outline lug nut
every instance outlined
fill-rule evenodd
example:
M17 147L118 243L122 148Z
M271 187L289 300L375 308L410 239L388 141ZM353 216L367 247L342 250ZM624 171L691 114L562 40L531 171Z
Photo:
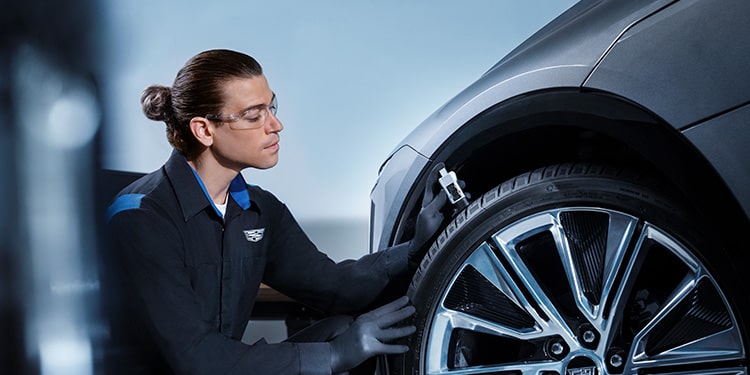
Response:
M561 355L564 351L564 348L562 344L558 342L556 342L551 345L551 353L557 356Z
M611 366L616 367L618 368L622 366L623 362L623 360L622 356L616 353L610 357L609 362Z
M547 342L546 346L546 350L549 356L557 360L561 359L566 356L569 351L567 346L564 341L560 338L552 338Z
M606 361L607 369L610 374L621 374L623 370L625 362L626 356L626 352L622 349L618 347L612 347L607 351L606 356Z
M592 331L588 330L583 333L583 338L584 342L588 343L592 343L595 341L596 337L595 333Z
M580 339L583 346L589 349L594 349L597 345L599 338L597 332L592 325L588 323L583 323L578 328L578 334Z

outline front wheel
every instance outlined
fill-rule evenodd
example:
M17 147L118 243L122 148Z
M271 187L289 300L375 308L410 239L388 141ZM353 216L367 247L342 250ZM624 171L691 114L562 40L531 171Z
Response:
M412 282L408 293L418 310L414 320L418 329L409 342L411 350L397 367L411 374L532 374L537 375L616 374L747 374L744 336L740 319L747 314L745 296L732 295L726 287L734 276L724 275L728 257L692 225L697 222L676 202L653 190L646 182L612 169L579 164L552 166L519 176L488 192L455 218L433 245Z

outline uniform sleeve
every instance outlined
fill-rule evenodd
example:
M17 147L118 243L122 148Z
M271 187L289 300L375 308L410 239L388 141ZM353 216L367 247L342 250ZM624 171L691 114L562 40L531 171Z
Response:
M183 259L182 240L178 229L167 220L143 209L134 209L118 213L108 222L108 234L112 249L123 263L132 285L136 303L141 306L157 344L175 372L181 374L250 374L255 373L272 374L330 374L330 346L326 343L290 343L268 344L263 341L250 345L228 338L201 318L201 307L191 285Z
M373 306L373 303L381 303L389 288L399 291L393 298L403 295L406 289L395 285L408 285L408 267L408 249L406 244L375 253L366 255L357 260L347 260L337 263L317 249L300 227L284 204L280 203L275 211L279 213L272 237L272 244L269 250L267 267L264 278L264 282L294 299L328 313L357 313Z

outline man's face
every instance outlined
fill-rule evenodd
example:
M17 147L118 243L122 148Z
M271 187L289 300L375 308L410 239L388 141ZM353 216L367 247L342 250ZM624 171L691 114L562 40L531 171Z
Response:
M221 111L222 116L247 113L245 117L239 116L230 123L216 124L214 135L214 143L211 149L215 157L222 165L238 171L248 167L263 169L271 168L277 164L279 148L279 132L283 129L283 125L268 108L271 104L275 94L269 88L266 78L262 75L250 78L235 78L223 84L225 104ZM260 109L261 116L256 116L259 111L255 109Z

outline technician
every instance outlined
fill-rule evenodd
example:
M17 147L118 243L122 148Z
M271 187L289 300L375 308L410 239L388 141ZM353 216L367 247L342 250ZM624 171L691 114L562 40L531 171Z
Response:
M209 50L192 57L178 73L171 87L153 85L146 88L140 100L147 118L165 123L168 140L175 150L162 168L138 180L120 192L108 210L108 234L133 284L133 291L147 318L153 338L174 372L189 374L327 374L357 370L359 365L377 355L406 352L409 348L392 342L413 333L415 328L401 323L415 312L405 296L390 302L382 299L397 280L410 277L444 218L440 211L446 201L445 193L432 194L432 185L425 188L425 203L418 217L413 240L360 258L336 263L316 248L299 226L288 208L270 192L245 182L240 172L247 168L267 169L277 165L283 126L276 116L277 100L256 60L245 54L228 50ZM269 344L262 340L249 346L241 341L261 282L300 302L331 316L278 344Z

